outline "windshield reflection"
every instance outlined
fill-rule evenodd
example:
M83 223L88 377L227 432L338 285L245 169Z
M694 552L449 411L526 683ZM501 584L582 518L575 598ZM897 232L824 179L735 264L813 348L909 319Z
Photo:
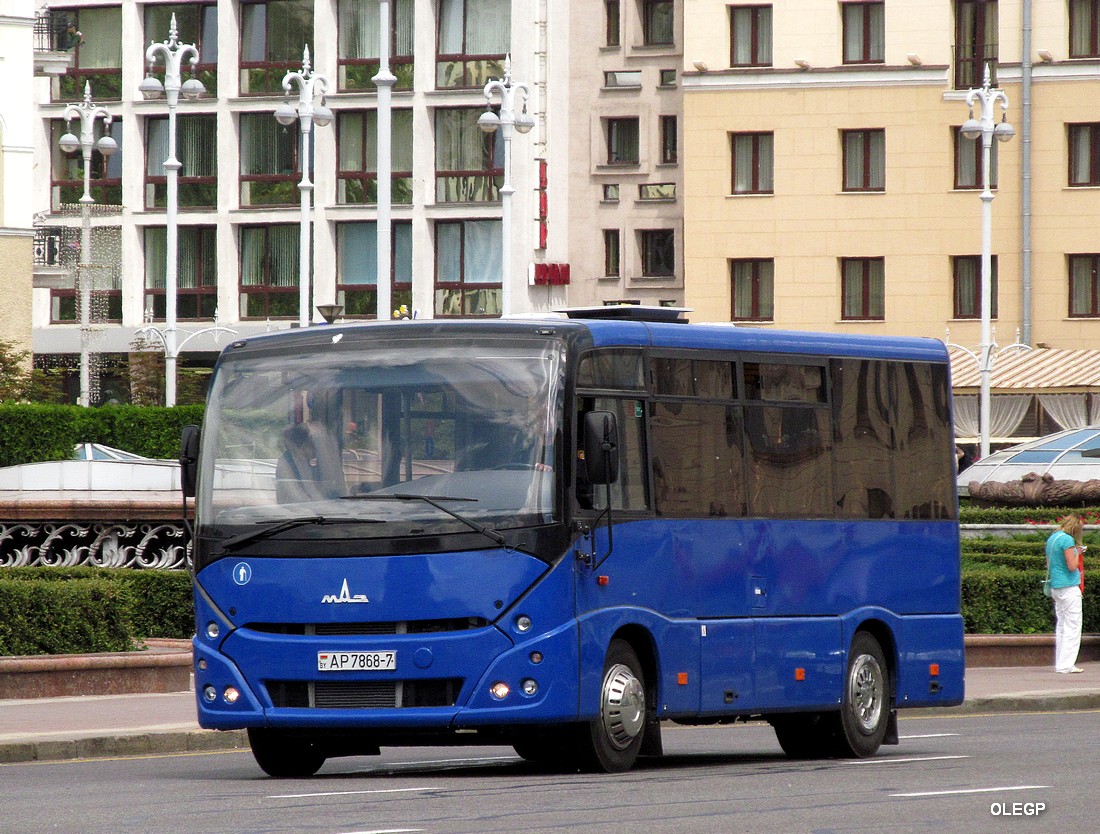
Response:
M420 496L457 501L461 516L498 529L546 524L556 517L554 475L562 409L563 347L555 341L434 343L402 340L383 346L340 345L294 355L241 356L226 359L216 375L209 400L198 501L202 525L243 525L319 514L343 517L361 515L383 522L430 522L431 527L462 528L470 524L437 509L430 500L347 501L348 497ZM387 524L374 524L355 535L385 536ZM327 524L316 535L341 535Z

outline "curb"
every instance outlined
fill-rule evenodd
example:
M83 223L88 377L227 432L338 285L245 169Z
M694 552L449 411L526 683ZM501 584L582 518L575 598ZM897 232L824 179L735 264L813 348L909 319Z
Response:
M179 755L249 749L246 732L242 730L229 731L196 730L192 731L171 731L109 736L90 735L84 738L0 743L0 765L37 762L164 755Z

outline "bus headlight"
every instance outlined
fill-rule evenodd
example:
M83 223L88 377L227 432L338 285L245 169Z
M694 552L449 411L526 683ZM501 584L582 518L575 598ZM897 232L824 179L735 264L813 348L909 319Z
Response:
M497 700L503 700L510 694L510 688L505 682L496 682L489 688L490 695Z
M205 700L209 703L211 703L215 701L217 697L217 692L214 686L210 685L206 685L203 689L203 695Z
M532 626L532 621L529 616L520 614L522 615L517 616L514 622L515 628L519 633L525 633L531 630Z
M537 681L528 677L521 682L521 689L526 696L532 696L536 694L539 687Z
M220 633L220 628L216 621L210 621L207 625L205 630L206 636L210 639L216 639Z

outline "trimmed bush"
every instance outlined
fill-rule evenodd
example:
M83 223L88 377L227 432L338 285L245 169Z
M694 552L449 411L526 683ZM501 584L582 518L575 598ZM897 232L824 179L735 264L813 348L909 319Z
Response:
M99 443L152 458L173 459L178 458L180 437L184 425L201 423L204 407L200 405L166 407L109 406L90 408L66 405L0 404L0 466L10 466L24 463L70 459L74 445L83 442Z
M149 637L189 639L194 631L190 576L184 571L45 567L41 568L9 568L0 573L0 654L74 653L129 650L135 642ZM107 589L110 593L97 605L72 606L68 598L80 589ZM75 610L88 621L85 632L74 632L69 624ZM10 610L20 610L21 603L28 606L16 619L7 615ZM100 636L104 629L115 637L107 642ZM37 639L27 639L21 634L38 635ZM17 628L8 626L18 621Z
M0 655L26 655L124 651L132 648L132 639L128 626L128 601L123 584L97 579L75 579L64 582L31 582L14 579L0 578Z

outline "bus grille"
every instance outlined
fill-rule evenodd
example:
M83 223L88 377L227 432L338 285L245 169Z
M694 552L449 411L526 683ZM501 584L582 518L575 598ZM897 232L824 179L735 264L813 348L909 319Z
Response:
M437 633L465 631L479 629L488 625L488 621L478 617L394 622L326 623L309 624L295 623L248 623L245 628L263 633L303 636L307 635L330 636L358 636L381 635Z
M454 706L463 682L460 678L395 681L268 681L266 685L274 708L358 709L373 709Z

